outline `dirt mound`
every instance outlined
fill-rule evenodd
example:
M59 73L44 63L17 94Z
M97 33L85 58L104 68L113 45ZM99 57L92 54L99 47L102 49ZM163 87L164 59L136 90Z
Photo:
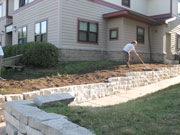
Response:
M107 79L111 77L116 77L123 76L128 72L144 71L144 65L140 64L135 64L130 67L131 68L126 68L125 65L115 66L106 68L106 69L94 71L89 73L81 74L82 73L67 75L58 75L51 77L42 78L36 79L28 79L19 81L15 80L12 80L0 81L0 94L14 94L37 90L45 88L57 87L73 85L88 84L92 83L107 82ZM153 70L156 70L157 68L166 67L172 66L173 65L155 64L146 64L147 66Z

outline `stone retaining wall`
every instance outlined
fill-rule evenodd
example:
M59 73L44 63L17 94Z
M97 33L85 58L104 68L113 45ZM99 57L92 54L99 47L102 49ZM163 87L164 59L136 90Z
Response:
M25 100L21 101L15 101L7 102L4 107L4 112L6 123L6 133L9 135L94 135L91 131L79 126L80 125L75 124L71 122L64 116L52 113L47 113L43 111L38 108L36 102L29 101ZM65 97L60 94L56 96L61 97ZM60 98L59 102L66 100L65 98L61 100ZM50 97L42 97L44 98L43 100ZM69 100L69 95L68 98L66 93L67 100Z
M108 79L108 83L98 83L92 84L78 85L62 87L54 88L42 89L37 91L29 92L21 94L7 95L0 95L0 122L4 121L3 112L3 104L8 101L21 100L31 100L35 96L51 94L64 93L69 93L76 98L74 102L77 103L84 102L100 98L111 95L117 94L135 87L143 86L157 82L162 80L171 78L180 75L180 66L173 66L175 67L163 68L159 69L156 71L136 72L128 73L127 72L126 77L118 77L110 78Z

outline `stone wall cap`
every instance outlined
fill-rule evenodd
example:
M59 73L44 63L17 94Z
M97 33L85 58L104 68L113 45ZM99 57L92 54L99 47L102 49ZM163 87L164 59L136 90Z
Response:
M46 106L54 104L60 102L66 104L68 104L72 102L73 100L74 102L74 97L72 96L68 93L63 93L59 94L54 94L42 96L35 96L33 100L36 105L39 106Z

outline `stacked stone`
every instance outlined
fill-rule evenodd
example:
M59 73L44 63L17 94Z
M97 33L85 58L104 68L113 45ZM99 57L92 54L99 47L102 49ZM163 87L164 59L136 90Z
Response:
M68 135L92 135L92 133L88 130L67 120L66 116L59 115L52 113L47 113L43 111L38 108L35 102L31 101L23 100L25 101L18 101L8 102L5 104L5 108L4 112L6 123L6 131L8 135ZM52 103L56 103L56 101L60 102L62 100L66 100L66 96L69 104L70 97L72 100L72 96L67 95L69 94L63 94L65 95L58 94L60 95L49 95L45 97L41 98L42 97L36 97L36 101L42 105L48 105L48 101L51 105ZM54 99L53 101L54 97L56 97L55 100ZM57 98L60 97L60 99Z
M35 96L51 94L65 93L69 93L75 97L75 98L74 102L79 103L89 101L118 93L128 90L132 88L137 87L148 85L162 80L171 78L180 75L180 66L176 66L172 67L164 68L157 69L157 71L137 72L135 72L127 73L125 77L118 77L110 78L108 79L108 83L98 83L92 84L78 85L62 87L54 88L42 89L37 91L22 93L24 94L4 95L0 95L0 122L2 122L4 118L2 114L2 110L4 102L8 101L21 100L32 100Z
M5 102L5 97L2 95L0 95L0 123L3 122L4 122L3 108L5 107L3 107Z
M124 84L132 88L133 87L143 86L158 82L162 80L168 79L180 75L180 68L179 66L175 66L177 67L165 68L159 69L156 71L139 72L134 72L128 73L127 72L126 77L119 77L109 78L108 81L111 82L119 82L123 85Z

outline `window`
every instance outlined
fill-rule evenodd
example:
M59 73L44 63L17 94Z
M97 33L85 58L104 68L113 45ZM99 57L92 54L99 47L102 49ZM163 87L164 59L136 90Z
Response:
M128 7L130 7L130 0L122 0L122 5Z
M109 31L110 36L110 40L118 40L118 28L117 28L110 29L110 33Z
M47 21L41 21L43 22L39 22L35 24L35 41L38 42L47 42Z
M19 0L19 7L23 7L24 5L28 4L28 1L30 0Z
M23 28L19 28L18 31L18 44L22 44L27 42L27 27L21 27Z
M140 43L144 43L145 37L145 29L142 27L137 27L137 41Z
M78 23L78 41L82 42L97 43L98 41L98 23L83 21L79 20Z
M177 49L180 49L180 35L178 33L177 36Z
M2 14L3 11L3 7L1 3L0 5L0 18L3 16L3 12Z

